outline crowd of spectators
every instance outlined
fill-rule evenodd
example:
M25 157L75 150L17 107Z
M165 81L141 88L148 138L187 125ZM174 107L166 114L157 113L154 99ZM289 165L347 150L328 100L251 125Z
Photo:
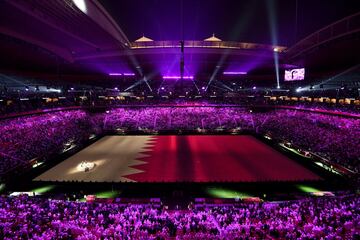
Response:
M175 130L213 129L221 128L232 129L240 126L244 128L250 127L252 123L252 116L243 108L211 107L180 107L176 108L170 107L154 107L146 108L117 108L110 111L104 118L104 129L115 129L119 128L134 129Z
M107 92L84 92L66 92L47 94L31 93L13 96L0 96L0 115L7 115L17 113L21 114L25 112L64 107L91 107L96 106L104 107L140 105L162 105L166 104L175 106L180 105L223 105L239 105L243 106L254 105L267 105L272 107L283 106L291 106L327 110L332 110L337 109L341 112L354 113L360 114L360 105L354 101L348 104L342 103L317 102L285 100L278 99L274 101L267 98L262 94L244 93L236 97L226 97L222 94L216 95L216 98L210 97L212 95L205 95L201 98L197 98L193 95L189 94L184 98L180 98L171 95L164 99L161 95L156 95L149 98L138 92L137 97L120 97L116 94L110 94ZM250 99L248 96L252 96Z
M315 153L331 161L358 172L360 171L360 119L345 118L337 116L289 110L270 111L265 114L254 114L257 121L257 132L263 134L270 133L275 139L288 141L304 150Z
M92 120L86 112L81 110L74 111L65 111L49 113L4 120L1 121L0 136L0 174L9 171L19 166L25 165L31 160L37 158L41 159L56 153L60 153L66 146L66 144L80 144L86 140L93 133L99 133L99 129L94 125Z
M116 108L103 113L90 113L84 110L80 110L53 112L4 120L1 120L0 137L0 174L34 158L45 157L62 150L65 144L70 142L79 145L85 142L92 133L99 134L104 131L113 131L121 128L126 131L143 130L195 130L218 131L225 129L233 129L244 130L263 135L266 134L271 135L273 139L280 141L288 141L304 150L313 152L353 170L359 173L360 149L360 119L350 118L292 110L274 110L263 112L253 112L245 108L235 107L140 107Z
M328 103L303 102L299 103L300 102L286 101L276 101L274 102L268 102L269 104L270 105L276 108L278 107L282 108L283 107L290 107L316 112L316 111L321 112L330 112L335 114L337 113L341 115L342 114L350 114L359 115L360 113L360 105L343 105Z
M167 210L164 206L157 207L149 205L128 205L113 203L91 203L30 197L24 195L17 197L0 197L0 239L118 239L256 239L358 239L360 235L360 211L358 207L360 203L360 196L350 196L314 199L312 198L295 201L255 203L241 203L230 206L198 206L193 209L185 210Z

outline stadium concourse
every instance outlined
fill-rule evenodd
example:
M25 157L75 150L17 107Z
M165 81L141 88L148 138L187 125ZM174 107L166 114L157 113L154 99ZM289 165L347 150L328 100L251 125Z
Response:
M0 8L0 239L262 239L360 239L360 2L338 0L326 1L270 0L266 1L210 0L205 2L189 0L58 0L36 1L1 0Z

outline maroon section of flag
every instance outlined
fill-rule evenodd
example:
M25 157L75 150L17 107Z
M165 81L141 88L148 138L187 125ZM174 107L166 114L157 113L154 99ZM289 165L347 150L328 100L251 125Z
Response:
M250 136L157 136L153 141L152 147L148 148L145 155L137 159L146 163L132 167L143 172L123 176L129 179L138 182L248 182L271 181L292 181L315 180L321 180L321 178L307 169L268 146L255 138Z

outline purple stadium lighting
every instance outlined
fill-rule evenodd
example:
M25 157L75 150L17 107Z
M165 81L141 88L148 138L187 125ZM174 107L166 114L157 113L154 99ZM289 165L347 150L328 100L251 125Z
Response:
M173 79L178 80L176 79L181 79L181 76L163 76L163 79ZM195 77L191 76L183 76L183 79L191 79L191 80Z
M135 73L123 73L124 76L135 76Z
M110 76L135 76L135 73L125 72L127 73L120 73L115 72L107 74Z
M225 75L245 75L248 73L244 71L227 71L222 73Z

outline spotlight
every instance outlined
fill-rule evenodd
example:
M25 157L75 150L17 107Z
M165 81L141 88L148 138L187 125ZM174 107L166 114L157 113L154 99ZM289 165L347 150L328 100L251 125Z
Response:
M73 0L73 2L80 10L86 14L87 12L87 6L85 0Z
M256 86L255 86L251 89L255 90L256 88Z
M275 52L279 52L279 50L276 46L275 48L273 48L274 53Z
M166 88L162 87L161 86L161 90L164 90Z
M113 89L117 91L118 89L118 87L116 87Z
M25 88L26 91L29 91L29 87L27 85Z

